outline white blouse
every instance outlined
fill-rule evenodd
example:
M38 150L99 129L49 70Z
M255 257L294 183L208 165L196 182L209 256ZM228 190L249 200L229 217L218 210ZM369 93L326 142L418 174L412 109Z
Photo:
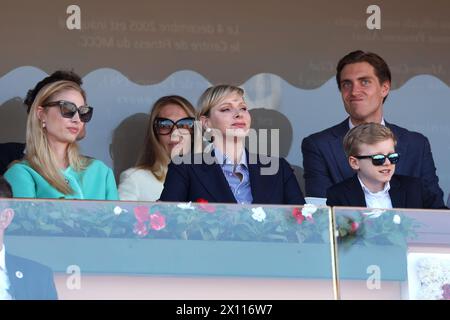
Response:
M144 169L135 168L131 168L121 173L120 177L120 181L118 189L119 195L120 200L141 201L155 201L159 199L163 189L163 182L159 181L151 171Z

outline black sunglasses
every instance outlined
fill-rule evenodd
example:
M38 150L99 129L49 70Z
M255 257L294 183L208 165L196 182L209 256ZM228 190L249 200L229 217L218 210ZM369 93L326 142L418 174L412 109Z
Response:
M89 106L85 105L78 107L73 103L65 100L61 100L59 101L55 101L46 103L41 107L48 107L59 106L62 117L67 118L73 118L78 111L80 121L85 123L90 121L92 117L93 113L93 108Z
M397 164L400 158L400 154L398 153L391 153L387 155L379 154L371 155L359 156L355 156L355 158L360 159L364 159L371 158L372 160L372 164L376 166L380 166L384 164L386 157L390 162L392 164Z
M185 118L179 119L179 120L175 122L170 119L164 118L156 118L154 122L154 125L155 133L161 135L166 135L171 134L175 127L179 129L184 129L188 130L192 133L193 131L195 118L191 117L187 117Z

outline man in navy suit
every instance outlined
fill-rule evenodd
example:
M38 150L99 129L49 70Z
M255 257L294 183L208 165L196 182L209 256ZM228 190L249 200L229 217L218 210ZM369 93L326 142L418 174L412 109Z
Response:
M343 139L348 130L362 123L372 122L385 125L392 130L397 139L397 152L401 154L402 158L396 169L397 174L421 178L424 182L436 196L443 199L443 193L438 183L438 179L429 141L426 137L419 133L410 131L385 121L383 117L383 104L389 94L391 83L391 74L388 66L384 60L376 54L358 50L347 54L338 62L336 78L348 118L339 124L305 138L302 143L303 160L306 196L319 197L326 197L326 191L329 187L355 174L349 165L343 147Z
M14 211L9 208L3 208L0 203L0 299L31 300L53 300L57 299L57 292L54 283L52 271L48 267L33 261L6 253L6 250L3 242L4 236L4 232L11 222L14 216ZM0 198L12 198L12 193L11 188L7 181L0 175Z
M394 134L388 127L375 123L367 123L355 127L348 132L344 138L343 146L350 166L356 172L354 176L334 185L327 190L327 206L350 206L376 208L406 208L429 209L446 209L442 199L429 190L428 186L419 178L395 174L396 166L404 160L395 149L396 141Z

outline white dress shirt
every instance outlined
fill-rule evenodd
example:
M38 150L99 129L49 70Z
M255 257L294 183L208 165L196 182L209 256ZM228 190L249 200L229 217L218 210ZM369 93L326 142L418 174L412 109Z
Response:
M4 245L3 245L0 251L0 300L11 300L12 298L8 291L10 287L10 284L8 276L6 272L6 268L5 253L6 250Z
M360 183L364 193L366 204L367 207L370 208L389 209L393 208L391 198L389 192L390 188L390 184L389 182L385 183L384 189L378 192L371 192L364 184L358 176L358 179Z
M355 127L351 121L350 117L348 121L349 123L349 130L350 130ZM385 126L385 122L383 117L380 124L384 126Z

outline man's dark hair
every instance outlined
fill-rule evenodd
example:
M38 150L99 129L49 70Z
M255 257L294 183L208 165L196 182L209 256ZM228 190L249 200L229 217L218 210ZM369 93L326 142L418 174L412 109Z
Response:
M357 50L349 53L341 59L338 63L336 71L336 76L337 84L340 91L341 89L341 73L343 69L346 65L351 64L362 62L366 62L370 64L374 69L376 75L381 85L386 81L391 82L391 73L389 68L386 62L378 55L374 53L370 52L365 52L361 50ZM387 97L387 96L383 100L383 104Z
M72 71L58 70L53 73L49 76L38 82L34 88L29 90L25 99L24 103L27 107L27 113L29 113L31 106L40 90L45 86L51 83L58 81L66 80L67 81L71 81L77 83L81 87L82 83L82 79L79 75Z
M13 196L11 187L7 180L2 176L0 176L0 198L12 198Z

